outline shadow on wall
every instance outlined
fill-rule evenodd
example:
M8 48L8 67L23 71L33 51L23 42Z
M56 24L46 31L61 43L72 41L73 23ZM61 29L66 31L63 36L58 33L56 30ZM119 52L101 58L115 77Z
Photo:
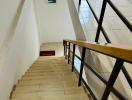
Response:
M0 48L0 64L3 65L5 60L6 59L2 59L5 58L8 53L10 44L11 44L11 40L12 41L15 34L15 31L20 17L24 4L25 0L21 0L21 3L20 3L15 16L14 17L10 28L8 32L9 33L6 33L5 39L4 39Z
M12 41L15 34L15 31L20 17L24 4L25 0L21 0L21 3L20 3L15 16L14 17L10 28L8 32L5 37L5 39L4 39L0 48L0 64L3 65L5 60L6 59L2 59L5 58L8 53L9 45L10 47L11 41ZM2 68L1 69L2 71Z
M8 60L9 50L13 40L13 38L15 34L16 28L21 14L25 1L26 0L21 0L20 4L18 6L16 13L13 18L12 22L8 31L5 36L5 38L4 38L0 47L0 80L2 80L4 81L0 81L0 87L3 87L3 83L5 85L6 83L6 85L10 83L13 85L14 83L11 82L13 81L4 83L7 79L7 76L5 76L4 75L5 79L3 77L4 74L6 74L6 69L5 67L7 63L6 61ZM1 100L1 98L7 98L9 97L5 97L5 96L9 95L10 89L13 87L8 86L11 87L7 89L5 88L3 92L3 90L0 91L0 100ZM4 96L2 94L5 93L5 92L5 91L9 93L7 95L5 94L4 95ZM13 80L12 78L11 80Z
M1 64L0 69L0 73L2 69L2 65L3 67L6 60L6 56L8 55L9 48L15 34L16 28L21 14L24 4L25 0L21 0L21 1L16 12L16 14L13 19L11 26L10 24L10 28L8 32L7 34L6 32L6 35L3 41L2 40L2 44L0 48L0 66Z
M11 26L10 24L10 28L8 32L8 34L7 32L4 40L2 43L3 43L1 47L0 48L0 53L2 50L1 49L5 48L3 47L6 46L8 47L11 41L12 40L15 33L16 28L21 14L24 4L25 0L21 0L21 2L18 7L16 14L13 19Z

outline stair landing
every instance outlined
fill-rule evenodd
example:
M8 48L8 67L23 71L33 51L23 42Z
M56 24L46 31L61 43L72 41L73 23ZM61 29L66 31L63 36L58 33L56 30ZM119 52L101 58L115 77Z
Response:
M88 96L83 87L78 87L78 80L76 74L73 72L71 72L71 66L67 64L66 59L65 61L63 57L40 57L31 67L22 78L16 86L16 88L13 93L12 98L9 100L89 100Z

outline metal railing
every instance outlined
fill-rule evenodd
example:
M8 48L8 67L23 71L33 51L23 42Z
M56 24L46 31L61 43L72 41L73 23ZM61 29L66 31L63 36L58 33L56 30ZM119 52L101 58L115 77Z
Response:
M97 99L96 95L95 95L90 87L85 81L82 76L84 67L86 66L89 70L103 82L106 86L105 90L101 99L102 100L107 100L107 99L110 94L110 92L111 92L117 96L120 100L127 100L127 98L116 89L113 86L119 74L120 70L123 70L121 69L125 67L123 66L124 62L127 62L132 63L132 59L131 62L129 59L129 61L125 59L121 58L118 55L118 57L115 55L110 54L107 50L106 52L108 53L106 53L95 48L96 46L95 44L94 49L92 47L88 46L85 45L90 45L84 42L84 46L83 43L77 42L76 44L76 41L70 40L65 40L63 41L64 49L64 54L66 59L68 56L68 64L70 63L70 59L72 62L71 61L72 67L72 72L75 68L74 61L75 56L76 57L81 61L80 72L78 72L79 76L79 79L78 86L82 85L81 84L81 82L83 82L85 86L90 93L93 99L96 100L97 100ZM116 59L116 62L112 71L110 77L108 81L100 75L97 71L93 69L95 67L88 65L85 61L85 57L86 49L87 49L103 54L108 56L113 57ZM75 47L78 46L82 48L82 53L80 58L79 56L75 54ZM70 58L70 52L73 52L72 53L72 59L71 60ZM71 51L70 48L71 48L71 44L73 44L73 50ZM102 48L97 42L98 47L96 48ZM132 56L132 51L130 55ZM68 50L68 54L67 56L67 52ZM107 46L106 49L108 49ZM89 44L92 45L94 44ZM112 50L114 50L113 48ZM127 52L126 50L125 52ZM105 49L104 50L105 52Z
M73 49L72 54L73 52L72 63L72 72L74 69L74 57L77 57L81 62L81 68L79 73L78 71L79 75L79 81L78 85L80 86L81 84L81 79L82 81L90 93L94 100L97 100L97 98L88 85L82 77L83 69L84 65L88 67L87 68L97 76L106 86L105 90L101 99L104 100L106 100L108 97L110 93L111 92L115 94L118 98L122 100L126 100L127 98L117 90L113 87L114 84L117 78L120 71L121 69L123 73L126 78L128 83L129 83L129 84L132 89L132 80L124 65L124 61L125 60L114 57L116 58L116 62L112 72L111 73L110 77L108 81L104 78L96 71L94 70L92 66L90 66L84 61L85 57L85 53L87 48L82 47L82 54L81 58L77 55L75 53L75 48L76 44L73 43ZM107 43L111 43L111 41L108 36L103 26L102 25L106 9L107 4L110 5L110 6L113 10L126 26L130 31L131 33L132 31L132 25L122 13L118 9L111 1L112 0L103 0L100 16L99 19L97 16L95 12L94 11L94 10L89 2L89 0L86 0L87 3L96 21L98 25L97 31L96 33L95 42L99 42L100 33L101 31L103 35L106 40ZM67 58L66 52L67 54L67 48L68 50L68 63L70 63L70 46L71 42L65 41L64 42L64 50L65 58ZM79 6L81 5L81 1L83 0L79 0Z
M108 97L111 91L112 92L116 95L116 96L122 100L126 100L127 98L120 93L120 92L116 90L113 86L117 77L118 77L119 72L121 69L126 78L128 83L129 83L129 84L132 89L132 80L129 74L123 64L124 64L124 61L120 59L116 58L116 62L110 77L108 81L104 79L101 75L94 70L93 67L89 66L85 61L84 63L86 48L81 47L83 48L82 53L81 59L78 55L75 54L75 46L77 45L73 44L73 49L72 66L72 72L74 68L74 57L76 56L81 62L81 68L79 74L80 78L79 76L79 87L81 83L81 80L89 91L94 100L97 100L97 98L88 85L82 77L82 74L84 65L86 65L89 70L90 70L103 82L106 86L104 93L102 97L102 100L106 100ZM107 42L107 43L111 43L111 41L108 36L105 30L102 25L104 17L107 4L109 4L111 8L112 8L119 18L120 18L130 31L131 33L132 31L132 25L127 19L118 9L111 1L112 0L103 0L100 16L99 18L98 18L91 5L89 2L89 0L86 0L87 3L96 21L98 25L97 31L96 33L95 42L99 42L99 38L100 34L101 31L103 35ZM68 44L68 63L70 62L70 58L69 60L70 54L70 41ZM67 43L68 42L64 41L64 46L65 53L64 51L65 55L67 51ZM79 6L81 5L81 1L83 0L79 0Z
M96 34L95 42L99 42L100 31L101 32L102 30L103 35L107 42L107 43L111 43L111 41L108 36L105 30L102 25L106 9L107 4L111 5L110 6L117 15L119 17L129 30L131 33L132 31L132 25L128 20L120 11L112 2L111 0L103 0L101 12L99 20L93 9L90 3L89 4L89 0L86 0L87 3L91 11L94 16L95 20L96 19L98 26ZM129 74L123 64L122 71L124 74L131 88L132 88L132 80ZM81 5L81 1L83 0L79 0L79 7Z

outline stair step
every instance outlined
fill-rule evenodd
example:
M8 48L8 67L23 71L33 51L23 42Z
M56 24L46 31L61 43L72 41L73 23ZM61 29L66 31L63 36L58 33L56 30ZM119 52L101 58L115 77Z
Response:
M65 58L46 57L40 57L30 68L25 74L16 86L16 88L13 93L12 98L9 100L89 100L87 93L84 90L82 86L80 87L78 87L78 79L75 73L73 72L71 72L71 65L68 65L64 59Z

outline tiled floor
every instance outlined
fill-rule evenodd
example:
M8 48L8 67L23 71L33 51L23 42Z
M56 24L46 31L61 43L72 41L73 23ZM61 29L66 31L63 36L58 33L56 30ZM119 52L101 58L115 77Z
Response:
M87 93L85 92L83 87L78 87L78 80L76 74L73 72L71 72L71 66L67 64L64 58L60 57L56 58L57 57L40 57L31 67L26 73L18 84L14 92L13 91L12 99L10 100L89 100Z

